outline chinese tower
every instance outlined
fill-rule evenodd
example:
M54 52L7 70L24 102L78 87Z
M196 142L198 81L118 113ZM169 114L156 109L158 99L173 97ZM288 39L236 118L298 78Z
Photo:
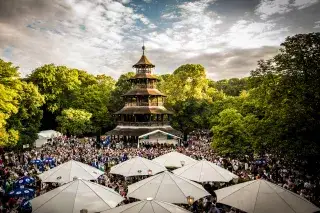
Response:
M152 75L152 72L155 67L148 59L145 54L145 46L142 47L143 52L140 60L132 66L136 71L136 75L128 80L133 84L133 89L122 95L125 101L125 106L119 111L115 113L117 120L117 124L116 128L106 133L113 136L122 136L126 139L137 140L139 136L156 130L160 130L175 135L180 135L182 133L172 128L169 123L170 122L172 113L164 107L164 103L166 95L162 93L156 88L156 84L159 80L156 76Z

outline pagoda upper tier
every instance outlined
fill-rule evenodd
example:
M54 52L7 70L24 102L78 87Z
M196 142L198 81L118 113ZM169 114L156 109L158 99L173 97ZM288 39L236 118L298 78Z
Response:
M138 72L138 69L143 68L153 68L156 66L154 65L149 61L145 55L145 46L143 46L142 49L143 50L143 54L140 59L137 63L133 65L133 68L136 68ZM151 69L150 72L151 74Z

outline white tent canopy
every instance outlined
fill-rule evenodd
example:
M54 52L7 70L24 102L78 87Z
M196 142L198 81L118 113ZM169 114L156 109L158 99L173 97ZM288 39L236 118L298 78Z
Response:
M178 152L174 151L160 156L152 160L155 162L159 163L159 164L164 166L167 167L179 168L185 165L187 165L198 162L198 161Z
M274 213L312 213L320 210L320 209L299 195L292 192L272 183L265 180L258 180L250 181L217 190L215 192L217 196L217 202L232 206L248 213L267 213L271 212Z
M157 163L142 157L135 157L131 159L114 166L111 168L110 173L115 174L121 175L127 177L132 176L153 175L167 170L164 166L160 165Z
M113 190L104 186L84 180L78 179L46 193L42 195L31 200L32 208L34 213L79 213L81 209L87 209L89 213L99 212L105 210L116 207L116 206L125 199Z
M60 132L53 130L43 130L45 131L40 131L38 134L39 137L47 138L51 138L58 137L62 135Z
M48 140L49 139L50 139L61 136L62 135L61 133L54 130L45 130L38 133L38 138L35 142L35 146L38 147L40 147L46 144Z
M238 179L238 176L219 166L215 164L205 160L201 160L201 161L196 162L182 167L173 171L174 174L178 175L187 179L192 180L198 182L228 182L234 179Z
M138 145L138 149L140 145L140 143L157 143L170 144L177 145L179 140L181 138L172 134L165 132L161 130L155 130L153 131L139 136Z
M43 173L37 176L43 181L41 182L49 182L66 183L72 181L75 177L84 179L85 180L94 180L105 173L87 164L85 164L77 161L71 160L58 166Z
M139 139L144 138L144 137L152 135L157 133L161 133L165 135L168 135L172 137L177 139L181 139L181 138L172 134L165 132L161 130L154 130L154 131L144 134L140 136L139 135Z
M159 174L148 178L128 186L128 197L130 197L142 200L148 198L152 198L156 200L172 203L188 204L187 197L190 196L197 200L203 197L210 195L201 185L183 178L175 175L169 172L165 171L165 172Z
M100 212L103 213L192 213L180 207L166 202L158 201L154 200L150 198L150 199L145 200L132 203L118 207L106 211Z

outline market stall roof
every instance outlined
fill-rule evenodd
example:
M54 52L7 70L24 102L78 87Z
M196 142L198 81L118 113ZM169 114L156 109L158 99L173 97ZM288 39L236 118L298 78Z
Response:
M178 206L166 202L154 200L152 198L148 198L148 199L136 202L121 206L105 211L101 212L102 213L191 213L191 212Z
M141 200L149 198L152 198L156 200L172 203L183 204L188 204L188 197L193 197L195 201L199 199L210 195L203 187L203 186L199 184L176 175L170 172L166 171L153 176L135 183L128 186L128 192L127 197L135 198Z
M69 161L64 163L37 176L43 181L41 182L49 182L66 183L73 180L75 177L80 178L87 180L94 180L105 173L89 165L77 161L71 160Z
M198 162L198 161L190 157L178 152L174 151L160 156L152 160L166 167L175 168L179 168L193 163Z
M119 194L112 189L99 184L84 180L80 179L75 179L75 180L50 191L35 198L31 202L33 213L79 213L81 209L87 209L89 213L99 212L105 210L116 207L116 206L125 199Z
M211 162L205 160L201 160L201 161L196 162L182 167L173 171L174 174L178 175L187 179L192 180L198 182L228 182L234 179L238 179L239 177L238 176L223 168Z
M138 156L111 167L110 173L112 174L116 174L121 175L125 177L133 176L154 175L156 174L167 170L165 167L157 163L145 158Z
M138 139L142 139L148 136L153 135L157 133L161 133L161 134L170 136L174 138L175 139L181 139L181 138L177 136L161 130L154 130L154 131L144 134L138 137L140 138Z
M217 202L231 206L239 209L248 213L264 213L268 212L277 213L311 213L319 211L320 209L316 206L301 196L272 183L262 179L258 179L256 180L250 181L239 184L234 185L217 190L215 192L217 196Z

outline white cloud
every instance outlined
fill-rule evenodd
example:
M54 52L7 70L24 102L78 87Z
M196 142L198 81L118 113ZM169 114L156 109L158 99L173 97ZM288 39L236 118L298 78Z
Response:
M150 23L149 19L144 16L145 15L139 14L135 14L131 17L135 20L137 19L140 20L143 24L148 25Z
M315 22L315 26L314 27L315 29L319 29L320 27L320 21L316 21L318 22Z
M282 14L290 11L291 9L289 8L290 0L261 0L260 4L259 5L256 10L256 13L259 14L262 19L265 19L272 15L277 14Z
M171 19L178 18L178 15L174 12L170 12L168 13L164 13L161 17L161 18L166 19Z
M242 20L240 20L232 26L227 33L221 36L221 42L227 42L229 46L234 48L236 47L245 49L248 48L256 48L264 46L277 46L283 41L286 36L286 32L288 32L288 28L283 28L277 29L275 23L270 21L266 22L257 22Z
M185 52L181 56L185 55L190 57L193 56L198 55L198 53L208 48L208 45L216 34L216 26L222 23L221 18L214 13L206 10L210 4L215 1L211 0L199 0L201 1L190 2L186 2L181 4L177 6L178 10L175 12L169 12L162 15L162 18L169 19L175 18L176 20L173 21L171 27L166 29L162 32L154 33L150 33L148 37L149 39L148 45L150 45L155 48L162 48L168 52L178 52L180 51Z
M142 0L147 3L151 3L153 1L151 0Z
M297 9L302 9L313 5L320 2L319 0L294 0L293 6L299 8Z
M64 16L56 17L56 11L49 11L43 16L35 16L36 13L26 15L20 21L18 25L12 25L0 22L0 29L1 33L0 42L0 54L7 44L13 46L11 58L4 58L13 62L21 67L23 73L28 73L33 69L46 63L50 63L63 64L68 66L86 70L95 74L109 72L109 74L116 77L121 74L120 69L123 72L130 71L130 67L133 62L129 55L127 48L130 48L133 34L139 32L135 20L139 20L148 26L155 27L144 15L135 13L132 8L126 6L120 3L109 0L100 0L98 2L85 1L77 2L74 0L69 0L67 4L63 6L67 8ZM5 41L4 46L1 41Z
M122 0L122 2L121 0L122 4L127 4L131 2L131 0Z
M275 14L282 14L287 13L293 10L294 9L303 9L315 4L319 2L319 0L261 0L260 4L258 6L255 11L256 14L260 16L260 18L264 20Z
M253 20L248 16L233 23L228 23L228 19L210 11L210 5L215 4L215 0L202 0L180 3L175 8L169 7L167 11L163 11L161 18L158 23L141 14L140 6L145 4L135 5L127 0L98 0L94 1L86 0L63 0L67 2L62 6L58 4L61 0L44 1L50 5L37 11L33 4L28 13L21 13L27 6L23 5L15 10L6 10L11 12L20 11L15 15L3 20L4 16L0 16L0 57L12 62L21 67L22 73L29 73L33 69L46 63L64 64L68 66L86 70L91 73L96 74L104 73L116 77L125 72L131 71L131 66L140 58L142 41L144 38L148 57L156 66L157 74L171 72L183 63L199 63L204 65L208 71L208 76L217 79L232 77L241 77L255 67L258 59L270 57L276 53L277 48L287 35L291 35L287 28L281 28L274 22L269 20L265 21ZM270 5L267 17L273 14L282 7L278 5L274 11ZM302 1L290 2L300 8L304 5ZM27 0L23 2L35 2L39 0ZM316 22L314 27L319 27L320 23ZM286 11L284 3L282 11ZM20 0L9 0L20 2Z
M157 27L155 24L151 23L148 27L152 29L158 28Z

